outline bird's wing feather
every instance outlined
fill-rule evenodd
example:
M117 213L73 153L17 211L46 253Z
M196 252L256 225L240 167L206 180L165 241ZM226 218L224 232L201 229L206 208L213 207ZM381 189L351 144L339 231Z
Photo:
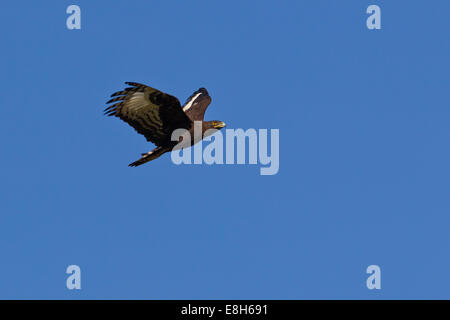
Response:
M139 133L145 136L147 140L159 146L170 143L172 131L179 128L189 129L191 125L191 121L183 111L177 98L145 85L133 82L126 82L130 87L111 95L112 99L106 103L114 103L105 109L105 114L111 116L116 116L130 125Z
M203 121L205 112L211 101L211 98L205 88L200 88L191 95L187 100L184 106L183 105L183 110L192 121Z

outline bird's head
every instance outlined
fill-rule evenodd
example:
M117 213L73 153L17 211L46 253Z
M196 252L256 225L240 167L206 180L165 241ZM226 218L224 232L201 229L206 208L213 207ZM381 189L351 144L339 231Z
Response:
M213 121L204 121L203 124L203 132L210 129L215 129L219 130L225 127L226 125L224 122L216 120L211 120Z
M213 134L217 131L214 130L219 130L225 127L226 125L224 122L216 120L212 120L214 121L204 121L203 124L202 132L203 134L203 138L204 138Z
M224 122L216 120L212 120L214 121L210 121L211 125L212 128L220 130L221 129L225 127L227 125Z

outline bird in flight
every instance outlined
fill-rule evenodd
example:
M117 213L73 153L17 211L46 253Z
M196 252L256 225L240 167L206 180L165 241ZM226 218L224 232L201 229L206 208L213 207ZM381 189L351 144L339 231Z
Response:
M130 82L124 82L130 86L123 90L116 92L111 95L112 99L106 103L113 103L104 110L105 115L117 117L124 121L134 128L137 132L145 136L148 141L155 144L156 148L147 153L143 153L141 158L128 166L135 167L157 158L163 154L172 150L181 141L172 141L172 132L177 129L185 129L189 131L191 141L187 141L189 145L193 145L205 137L205 132L209 129L220 129L225 127L225 123L221 121L204 121L204 114L212 99L205 88L201 88L195 91L187 100L183 107L177 98L153 88L140 83ZM202 133L200 139L194 137L194 122L200 121Z

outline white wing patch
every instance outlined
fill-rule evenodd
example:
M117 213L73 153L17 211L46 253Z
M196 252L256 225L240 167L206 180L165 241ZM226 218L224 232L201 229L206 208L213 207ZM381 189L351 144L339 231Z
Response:
M156 123L160 123L161 121L158 111L159 107L154 105L150 103L150 101L145 98L145 93L143 92L135 92L127 99L126 103L127 105L133 112L137 113L141 110L140 109L151 107L150 110L147 110L147 113L151 120Z
M203 92L200 92L197 94L187 103L186 104L183 108L183 112L184 110L185 112L191 108L194 102L202 93Z
M134 110L137 111L142 108L146 106L149 103L145 100L144 96L144 92L135 92L128 98L126 102L129 107Z

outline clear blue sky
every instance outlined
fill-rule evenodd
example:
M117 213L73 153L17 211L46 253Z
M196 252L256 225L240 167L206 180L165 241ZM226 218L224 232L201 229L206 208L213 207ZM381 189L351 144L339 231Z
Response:
M182 299L427 298L450 298L450 201L449 1L309 1L191 1L185 3L164 1L7 1L0 8L1 49L0 54L1 155L0 162L0 298L93 298ZM102 116L105 103L111 93L124 87L123 81L143 82L179 97L182 102L197 88L206 86L213 100L205 118L224 120L230 128L280 128L280 170L277 176L259 176L259 165L173 165L168 155L142 167L130 168L126 165L154 146L120 120ZM366 7L372 3L382 7L382 30L371 31L366 28ZM66 266L74 264L82 267L82 290L66 290ZM365 269L373 263L382 267L382 290L367 290ZM82 30L66 29L66 7L72 3L82 7Z

